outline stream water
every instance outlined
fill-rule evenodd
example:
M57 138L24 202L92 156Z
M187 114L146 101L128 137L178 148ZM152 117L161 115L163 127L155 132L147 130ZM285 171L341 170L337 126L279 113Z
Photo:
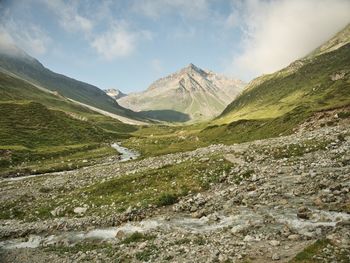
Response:
M115 149L121 154L120 157L120 161L122 162L130 160L137 159L140 155L137 151L131 150L127 148L122 146L118 143L115 143L111 144L111 147Z
M120 231L127 235L137 232L143 233L158 229L164 231L174 231L198 233L217 231L226 227L234 228L238 229L249 228L249 224L263 224L263 215L258 212L248 208L244 208L237 214L227 216L219 214L217 220L211 220L210 217L203 217L199 219L178 215L168 220L161 217L145 220L138 222L129 222L118 227L103 228L86 231L81 231L63 232L53 235L47 236L33 235L29 236L26 240L22 239L18 239L8 240L0 242L0 248L4 249L27 248L33 248L50 245L56 245L58 244L71 246L85 240L93 240L110 241L117 240L116 234ZM312 220L304 220L297 217L295 212L291 213L284 211L277 211L264 211L265 216L267 214L276 220L275 226L282 226L287 225L295 230L300 234L312 231L319 227L335 227L337 222L350 220L350 214L317 210L312 211L317 216Z
M128 148L122 146L118 143L115 143L111 144L111 147L118 151L121 154L118 156L120 162L123 162L131 160L137 159L140 155L137 151L128 149ZM37 177L45 176L50 174L51 175L57 175L65 173L67 171L64 171L60 172L53 172L40 174L36 174L23 176L11 177L0 179L0 180L7 181L17 181L30 178Z

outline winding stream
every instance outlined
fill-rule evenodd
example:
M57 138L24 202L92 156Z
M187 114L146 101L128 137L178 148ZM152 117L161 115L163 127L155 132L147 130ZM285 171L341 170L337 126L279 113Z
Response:
M123 162L131 160L137 159L140 155L137 151L129 149L120 145L120 143L113 143L112 142L111 147L118 151L121 155L118 155L119 162ZM0 181L17 181L30 178L44 176L52 174L57 175L64 173L68 171L63 171L59 172L52 172L40 174L36 174L21 176L11 177L5 178L1 178Z
M138 152L127 148L120 145L120 143L114 143L110 145L112 146L111 147L115 149L121 154L120 157L120 161L123 162L130 160L136 159L141 155Z

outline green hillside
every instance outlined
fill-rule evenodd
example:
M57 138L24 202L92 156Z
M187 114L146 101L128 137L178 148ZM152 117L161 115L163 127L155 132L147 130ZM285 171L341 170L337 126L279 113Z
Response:
M110 147L107 142L118 140L129 137L129 133L136 130L135 127L105 116L73 103L63 97L39 89L25 81L10 75L0 72L0 159L1 175L16 172L25 173L34 171L41 172L48 170L61 170L83 165L82 161L86 159L94 159L117 154L115 150ZM67 164L66 160L71 160Z
M219 118L214 122L221 123L229 123L236 120L243 119L254 119L275 118L283 115L300 106L304 107L311 111L316 111L328 108L344 106L350 103L350 85L348 73L350 70L350 44L346 44L338 49L309 59L298 61L282 71L263 77L262 81L257 85L251 85L235 100L227 107ZM298 65L297 69L292 68Z
M138 119L140 116L133 112L118 105L118 103L112 98L105 94L106 93L94 86L56 73L46 68L38 61L20 50L17 51L22 55L12 55L0 53L0 68L4 71L11 72L19 77L46 88L47 89L58 93L63 96L100 109L120 115Z

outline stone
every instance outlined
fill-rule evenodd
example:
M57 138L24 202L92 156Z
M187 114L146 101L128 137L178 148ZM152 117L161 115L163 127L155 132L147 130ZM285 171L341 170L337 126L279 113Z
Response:
M126 235L124 231L120 230L118 230L115 236L116 238L120 240L126 237Z
M307 220L310 219L311 214L311 210L306 207L303 206L299 208L297 214L298 218L305 219Z
M272 260L275 261L276 261L280 260L280 256L276 253L275 252L272 256Z
M192 214L193 219L194 218L198 218L198 219L203 217L204 215L205 217L205 214L203 210L198 210L200 211L197 211L193 213Z
M276 240L271 240L269 243L273 246L275 247L280 245L280 241Z
M86 213L87 209L87 207L78 207L74 208L73 212L77 214L82 215Z
M243 241L248 242L256 241L255 240L255 238L249 235L246 235L243 240Z
M288 236L288 239L294 241L298 240L300 237L298 234L292 234Z
M51 215L53 216L57 216L61 215L64 211L64 209L59 207L56 207L54 210L50 211Z

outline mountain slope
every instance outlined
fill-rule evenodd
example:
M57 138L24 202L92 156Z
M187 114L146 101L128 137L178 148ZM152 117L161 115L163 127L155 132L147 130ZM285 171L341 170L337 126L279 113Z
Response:
M5 72L14 74L19 77L58 93L63 96L100 109L113 113L134 118L139 118L139 116L131 111L123 108L113 99L107 95L100 89L94 86L56 73L46 68L37 60L27 54L15 46L0 46L0 70Z
M348 26L336 36L319 48L303 59L295 61L287 67L275 73L262 76L249 83L243 93L229 105L215 122L218 123L229 123L236 120L245 119L254 119L275 118L283 115L298 107L304 107L311 111L316 111L328 108L343 106L350 104L350 83L349 79L350 75L350 31Z
M120 105L124 107L129 108L135 111L140 111L147 116L168 121L193 121L206 120L217 116L234 97L240 92L244 85L241 81L228 78L214 73L210 71L205 71L191 64L189 66L175 73L156 81L144 92L130 94L117 100Z

